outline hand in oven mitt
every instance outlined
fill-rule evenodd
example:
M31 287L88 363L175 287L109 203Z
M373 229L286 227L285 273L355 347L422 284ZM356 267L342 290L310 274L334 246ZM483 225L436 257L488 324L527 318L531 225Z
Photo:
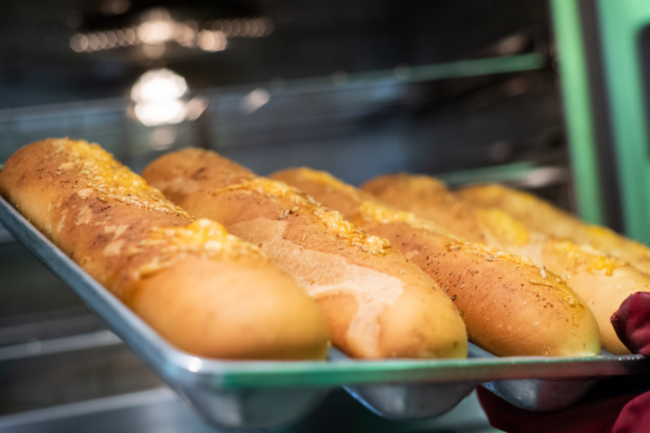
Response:
M650 382L643 376L630 376L628 377L615 377L601 381L582 401L571 407L556 412L542 413L528 411L515 407L482 387L478 387L478 396L492 426L509 433L633 433L650 432L650 392L638 391L645 384L644 391L648 391ZM650 292L637 292L626 299L615 314L610 318L620 340L634 353L650 356Z

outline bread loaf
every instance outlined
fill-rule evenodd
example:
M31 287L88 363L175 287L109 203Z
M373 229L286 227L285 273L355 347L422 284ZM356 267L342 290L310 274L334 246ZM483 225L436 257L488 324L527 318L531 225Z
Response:
M650 250L647 246L617 234L608 228L587 224L566 212L530 194L500 185L492 184L464 188L457 192L459 197L477 207L490 209L497 208L506 212L530 230L563 239L567 239L582 245L588 245L597 250L630 263L643 272L650 273Z
M442 287L459 309L466 324L470 341L499 356L533 355L562 356L585 356L598 354L600 350L598 328L592 315L581 299L558 277L522 257L512 256L495 248L489 248L477 243L467 243L448 234L446 229L435 222L419 218L411 213L391 209L364 192L345 184L326 173L305 169L294 169L275 173L272 177L286 182L308 193L327 206L339 211L348 219L372 234L386 237L399 249L424 270Z
M610 321L610 317L631 293L650 290L650 277L625 261L611 257L587 245L580 245L565 239L558 239L531 231L504 211L496 208L477 208L452 193L438 180L424 176L394 175L379 177L367 183L364 188L383 200L400 208L410 210L424 217L433 218L458 236L474 240L479 239L487 244L501 248L511 253L525 256L563 278L585 301L594 314L600 329L603 349L616 354L630 353L618 338ZM455 217L455 224L447 223L444 218Z
M212 218L225 225L229 231L259 246L282 269L291 276L320 304L326 315L333 344L350 355L359 358L426 358L465 357L467 349L466 331L458 311L437 285L415 265L391 247L385 239L368 235L342 219L339 214L319 206L314 200L283 183L263 178L215 153L196 149L188 149L160 157L144 170L143 175L151 184L161 189L168 198L187 209L194 216Z
M9 158L0 172L0 193L40 230L95 279L109 290L173 345L195 355L226 359L322 359L326 356L328 337L324 318L316 305L294 282L275 267L257 248L227 233L223 226L209 220L192 220L187 213L164 198L162 194L118 162L96 144L66 139L50 139L25 146Z

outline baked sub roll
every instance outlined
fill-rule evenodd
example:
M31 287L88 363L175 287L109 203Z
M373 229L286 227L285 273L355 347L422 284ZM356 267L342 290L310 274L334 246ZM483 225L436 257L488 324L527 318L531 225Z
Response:
M195 149L188 149L165 155L150 164L143 172L145 179L195 216L212 218L226 226L229 231L258 246L319 303L326 315L333 344L351 356L359 358L430 358L466 357L467 339L465 328L458 311L437 285L415 265L391 247L387 240L366 234L341 218L339 214L323 208L309 197L282 183L257 176L249 170L212 152Z
M470 341L497 355L504 356L537 355L544 356L591 356L599 353L600 345L598 329L592 314L580 298L561 279L525 258L512 256L498 249L464 242L457 238L447 235L447 231L434 222L418 218L414 214L395 210L383 205L371 196L324 173L302 168L278 172L271 176L299 188L329 207L338 210L350 221L372 234L385 237L428 274L441 286L459 309L466 324Z
M531 231L508 214L497 208L478 208L449 191L440 181L426 176L391 175L377 178L364 185L364 189L371 192L381 199L399 208L409 210L421 216L435 220L458 236L501 248L511 253L525 256L563 278L586 302L592 311L599 325L603 349L616 354L630 353L618 338L610 321L611 316L628 296L636 292L650 290L650 276L624 261L604 254L587 245L580 245L565 239L561 240ZM453 216L454 222L447 222Z
M49 139L25 146L9 158L0 172L0 193L62 250L173 345L194 355L225 359L323 359L326 355L328 339L326 323L318 307L293 281L274 266L258 248L228 234L222 226L210 220L192 220L185 211L166 200L163 195L97 145L66 139Z
M494 184L468 187L464 188L457 192L459 197L477 207L489 209L497 208L506 212L530 230L559 238L567 239L580 244L588 245L597 250L630 263L646 273L650 273L650 248L642 244L622 236L607 228L585 223L572 215L530 194L503 186Z

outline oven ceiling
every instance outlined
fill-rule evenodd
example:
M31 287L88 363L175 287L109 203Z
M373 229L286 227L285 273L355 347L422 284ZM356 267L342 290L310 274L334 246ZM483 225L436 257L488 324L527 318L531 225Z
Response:
M0 8L0 108L125 95L127 87L148 68L164 66L183 74L192 89L265 81L278 77L284 79L332 74L337 71L355 72L391 68L399 64L418 65L465 58L502 37L521 30L529 31L546 27L546 3L530 0L438 0L434 2L411 0L331 0L247 1L113 0L91 1L69 0L26 0L1 3ZM137 24L143 12L161 6L180 19L210 20L249 17L266 17L273 23L274 31L266 38L232 40L225 51L213 53L181 47L171 47L161 59L149 60L135 47L78 54L70 48L70 38L78 31L104 30L122 25ZM121 14L106 13L112 8L123 9L124 3L129 7Z

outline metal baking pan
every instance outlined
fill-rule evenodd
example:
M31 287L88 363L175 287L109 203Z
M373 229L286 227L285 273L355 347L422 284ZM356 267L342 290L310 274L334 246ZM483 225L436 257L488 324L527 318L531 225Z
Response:
M196 357L173 347L55 246L0 196L0 222L51 270L74 289L77 293L106 323L123 340L167 383L182 396L206 419L220 427L249 429L270 427L292 422L307 412L329 388L344 386L365 405L380 415L397 419L411 419L435 416L449 410L478 384L489 382L495 391L516 405L539 410L552 410L559 406L573 404L589 387L589 382L603 377L646 373L650 372L650 361L639 355L617 357L607 356L574 358L530 357L497 358L472 346L471 359L417 360L388 360L368 361L352 360L332 349L330 361L306 361L284 362L250 361L243 362L225 361ZM565 391L554 393L548 389L570 390L581 386L583 390L567 397Z
M481 384L487 389L519 408L540 412L546 412L558 410L568 407L580 400L597 382L597 378L580 377L572 379L538 379L500 380L488 382ZM495 356L470 343L468 357L473 358L489 358ZM601 351L602 357L615 358L611 354ZM640 355L631 355L632 358Z
M396 419L408 420L434 417L445 413L454 407L478 385L482 384L485 388L498 395L517 407L538 412L554 411L568 407L580 400L597 382L597 378L572 378L557 379L533 379L497 380L483 383L473 381L445 383L434 383L426 382L417 384L407 383L372 385L344 386L347 391L371 411L381 416ZM469 342L468 349L468 357L472 359L499 359L499 358ZM352 360L335 349L330 349L330 360ZM613 355L603 351L601 356L613 359ZM639 358L634 355L619 358Z

